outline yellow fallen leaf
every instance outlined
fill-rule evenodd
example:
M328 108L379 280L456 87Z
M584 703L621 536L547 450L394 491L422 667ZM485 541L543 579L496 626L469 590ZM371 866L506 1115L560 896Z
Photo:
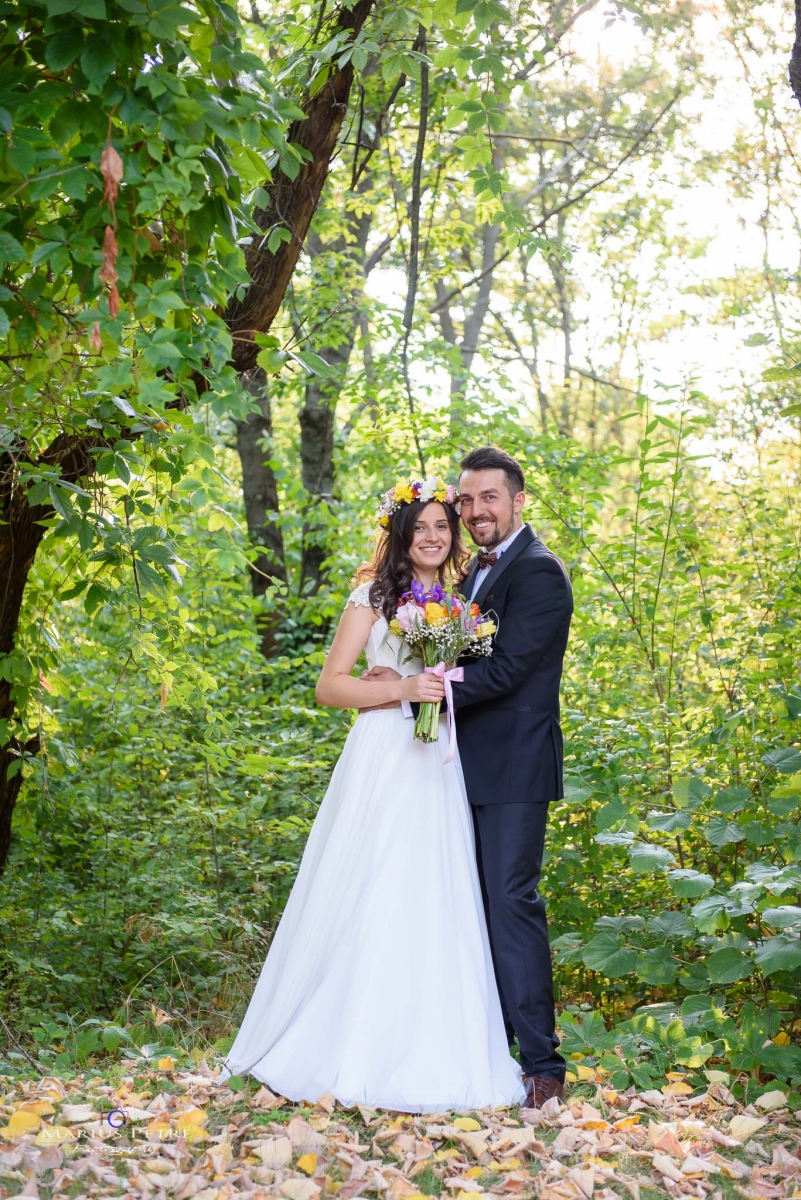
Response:
M434 1198L424 1193L419 1192L408 1194L405 1198L405 1200L434 1200ZM342 1183L335 1186L338 1188L342 1186Z
M589 1067L578 1063L575 1070L578 1081L588 1081L595 1080L597 1075L597 1068Z
M517 1156L512 1158L495 1163L495 1169L502 1172L517 1170L522 1166L521 1161Z
M175 1069L175 1063L171 1057L167 1056L158 1060L157 1066L160 1071L169 1071Z
M667 1072L665 1077L667 1078L669 1082L681 1082L685 1081L686 1077L683 1072Z
M453 1125L460 1130L467 1132L471 1132L478 1131L482 1129L481 1123L473 1118L467 1117L458 1117L453 1121Z
M303 1171L309 1176L313 1175L316 1169L318 1160L316 1154L312 1153L306 1153L299 1158L297 1162L297 1168Z
M3 1131L6 1135L11 1137L30 1132L38 1129L41 1123L41 1117L33 1111L22 1109L13 1112L9 1118L8 1124Z
M68 1127L61 1125L46 1125L37 1134L35 1140L35 1145L46 1146L57 1146L69 1141L76 1141L76 1136Z
M765 1127L769 1122L763 1118L755 1118L744 1115L737 1115L732 1118L729 1125L729 1132L731 1136L742 1142L746 1141L755 1133Z
M613 1128L620 1130L626 1130L632 1128L639 1123L641 1119L639 1113L619 1119L613 1123Z
M584 1053L580 1052L574 1052L569 1055L569 1061L581 1061L585 1057Z
M208 1115L204 1110L196 1108L190 1108L180 1113L175 1124L180 1131L191 1126L203 1126L208 1120Z
M476 1197L485 1194L480 1192L473 1192L465 1190L460 1190L457 1195L456 1200L476 1200Z
M693 1093L693 1088L685 1082L674 1082L662 1087L661 1091L666 1094L671 1095L689 1095Z
M200 1141L207 1140L210 1136L205 1129L198 1125L191 1124L186 1126L182 1127L181 1132L183 1136L188 1143L192 1143Z
M791 1044L791 1038L786 1032L780 1031L773 1039L774 1044L781 1046L785 1046Z
M464 1172L465 1177L470 1178L476 1178L480 1177L483 1173L483 1168L479 1166L475 1166Z
M443 1149L436 1151L433 1156L433 1161L440 1162L460 1156L460 1151L452 1147L451 1148Z
M20 1105L17 1111L21 1111L32 1112L42 1117L55 1115L55 1109L49 1101L26 1101Z
M334 1180L330 1175L326 1175L325 1179L326 1183L326 1187L325 1189L328 1194L336 1194L343 1186L343 1182ZM418 1192L418 1196L423 1195Z
M770 1112L782 1108L787 1107L788 1102L786 1094L779 1090L774 1090L763 1094L756 1099L755 1103L758 1108L765 1112Z
M148 1138L166 1139L167 1137L174 1136L175 1132L168 1121L157 1119L149 1123L146 1130L146 1134Z
M574 1071L568 1069L565 1074L565 1078L568 1083L573 1083L578 1081L578 1077Z

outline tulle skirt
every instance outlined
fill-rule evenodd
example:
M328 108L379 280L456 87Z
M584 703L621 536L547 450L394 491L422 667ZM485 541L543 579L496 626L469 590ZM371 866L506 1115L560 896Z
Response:
M445 719L441 717L439 741L428 745L412 739L413 721L393 709L361 714L354 723L310 833L298 875L243 1020L219 1079L249 1073L292 1101L312 1101L329 1092L342 1104L414 1112L437 1112L516 1104L526 1096L518 1067L508 1050L490 952L476 864L473 826L459 761L443 764L447 749Z

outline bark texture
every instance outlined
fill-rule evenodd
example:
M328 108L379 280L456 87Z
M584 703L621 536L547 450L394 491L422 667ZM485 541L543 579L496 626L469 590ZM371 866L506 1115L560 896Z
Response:
M18 463L28 459L26 448L21 445L17 451L0 454L0 658L11 654L14 649L26 584L39 546L48 529L39 522L55 515L51 505L29 505L26 490L18 484ZM24 754L35 754L39 748L38 736L23 742L13 735L0 749L0 874L4 869L10 850L13 813L23 778L20 759ZM93 471L94 461L88 453L95 440L59 435L39 458L39 465L50 468L60 465L62 478L77 483ZM0 721L13 721L16 706L13 691L13 681L3 678L0 682Z
M255 368L258 349L253 336L269 329L277 313L296 265L318 203L347 110L353 78L353 65L349 63L334 72L318 93L303 105L305 119L292 124L286 138L310 154L293 181L278 168L268 189L269 205L254 212L255 221L266 237L255 240L246 253L246 266L252 282L242 299L232 297L226 309L225 319L234 337L233 363L240 373ZM374 0L359 0L352 10L341 9L336 30L349 30L355 35L360 31L373 6ZM267 250L267 233L276 226L286 227L291 233L290 240L282 243L273 254Z
M257 412L251 413L246 421L236 421L237 447L241 462L243 495L246 519L250 540L258 550L258 555L251 568L251 585L254 598L262 598L273 583L287 581L282 531L275 519L279 512L277 484L270 462L273 427L267 375L260 367L244 376L243 383L259 406ZM275 650L276 614L264 610L256 616L262 654L269 658Z
M795 39L791 54L788 71L790 84L794 95L801 106L801 0L795 0Z

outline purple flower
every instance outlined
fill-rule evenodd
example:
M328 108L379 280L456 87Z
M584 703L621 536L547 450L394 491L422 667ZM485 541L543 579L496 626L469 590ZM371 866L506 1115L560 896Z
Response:
M428 594L422 584L413 579L411 587L413 598L418 604L423 605L428 598Z

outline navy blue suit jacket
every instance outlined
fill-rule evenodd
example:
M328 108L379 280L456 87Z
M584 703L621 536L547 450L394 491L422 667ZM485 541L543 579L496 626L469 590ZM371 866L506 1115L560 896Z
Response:
M483 612L495 612L498 626L491 658L461 658L465 681L453 684L458 743L469 802L474 805L523 802L549 802L563 797L563 743L560 725L559 689L573 606L572 587L562 563L526 525L490 570L474 599ZM469 599L478 564L474 561L460 590Z

